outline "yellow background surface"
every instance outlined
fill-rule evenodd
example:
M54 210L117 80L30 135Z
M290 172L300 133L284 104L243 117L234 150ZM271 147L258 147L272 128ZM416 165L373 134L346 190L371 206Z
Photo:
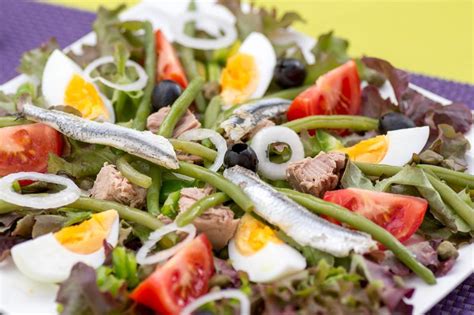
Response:
M401 68L420 73L463 82L474 83L474 0L372 0L256 0L257 4L267 7L274 6L283 11L294 10L300 13L306 20L306 24L298 23L295 28L308 34L315 36L333 29L337 35L350 40L350 53L355 56L362 54L384 58ZM120 3L135 4L137 0L47 0L45 1L88 10L95 10L99 5L114 6Z

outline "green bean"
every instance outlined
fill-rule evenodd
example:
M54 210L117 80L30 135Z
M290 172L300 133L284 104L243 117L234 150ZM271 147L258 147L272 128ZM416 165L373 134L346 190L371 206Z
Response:
M170 111L163 121L159 129L158 134L167 138L169 138L173 135L173 131L176 125L179 120L185 113L188 108L196 96L200 91L204 83L204 81L201 77L197 77L191 81L187 87L183 92L176 100L171 107Z
M116 122L118 122L126 120L124 116L125 111L126 113L125 107L128 97L126 93L122 91L116 90L114 92L115 99L114 110L115 110Z
M168 217L173 218L178 214L179 210L179 200L181 195L181 191L179 190L173 192L169 194L162 207L161 212Z
M191 223L194 219L198 217L204 212L208 209L219 205L231 199L224 193L218 192L205 197L197 201L186 210L187 211L182 212L177 216L176 221L177 225L181 227Z
M141 173L129 164L130 156L126 154L118 159L116 163L118 169L124 177L128 179L132 183L141 187L145 188L149 188L152 183L152 179L148 176Z
M311 195L302 193L289 189L276 189L278 190L309 210L319 215L324 215L333 218L358 230L370 234L376 240L392 251L395 256L416 274L428 284L436 284L436 279L431 271L416 260L413 254L392 235L388 231L361 215L350 211L336 204L324 201Z
M217 152L207 147L195 142L175 139L169 139L175 150L183 151L190 154L199 156L209 161L214 161L217 156Z
M126 206L116 202L96 199L85 197L80 197L79 199L67 206L69 207L84 210L89 210L95 212L101 212L106 211L112 209L116 210L121 218L141 225L153 230L155 230L163 226L163 223L148 213L144 211L134 208Z
M215 172L213 172L203 167L184 162L180 162L180 167L176 170L174 172L184 175L206 182L220 190L225 193L241 208L248 213L254 209L254 205L247 195L243 192L239 186L234 184L226 179L221 175Z
M474 209L470 207L467 203L462 200L456 192L452 190L449 186L444 183L435 176L427 172L426 174L431 184L438 192L441 196L444 201L451 206L454 211L463 219L467 222L471 229L474 230Z
M150 22L144 22L145 36L145 70L148 76L148 81L146 86L144 90L143 96L137 110L133 123L133 128L139 130L144 130L146 126L146 118L150 115L151 111L151 97L152 93L155 83L156 59L155 44L155 38L152 26Z
M0 201L0 214L11 213L9 212L19 211L23 209L23 207L17 205L11 204L5 201L1 200Z
M32 122L22 118L15 116L3 116L5 117L0 117L0 128L5 127L21 125L27 124L31 124Z
M155 216L159 214L160 212L159 199L162 181L161 174L161 170L159 166L155 165L150 165L150 174L152 182L150 187L148 188L147 193L146 199L147 205L147 211L151 214Z
M309 85L304 85L306 86L297 87L289 89L282 90L265 96L265 98L280 98L292 100L299 94L311 86Z
M187 47L181 46L180 53L182 63L187 75L188 79L193 80L196 78L201 77L199 73L196 61L194 55L193 49ZM200 113L204 113L206 106L206 102L203 95L201 91L198 91L195 98L196 107ZM185 34L191 37L195 37L195 27L194 23L188 23L185 25L184 32ZM189 11L196 11L196 6L194 2L195 1L191 1L188 8Z
M221 96L218 95L213 97L210 102L206 109L204 116L204 127L207 128L212 128L216 125L218 117L220 113L223 104L223 100Z
M316 115L294 120L283 124L283 126L290 128L297 132L304 130L319 129L323 128L326 129L350 129L360 131L374 130L378 128L378 120L362 116L338 115Z
M220 79L220 68L218 63L210 61L210 62L207 63L207 80L210 82L215 82L219 83Z
M380 164L375 164L359 162L354 162L357 167L365 174L371 176L375 176L379 177L382 176L389 177L393 176L399 172L399 170L400 172L402 168L403 167Z
M418 164L417 167L427 170L432 171L436 176L450 184L464 188L465 187L474 188L474 176L470 174L455 171L436 166L424 164ZM369 163L355 162L356 166L365 174L371 176L385 176L389 177L394 175L399 172L402 168L397 166L393 166L380 164L373 164Z
M467 187L470 188L474 188L474 175L462 172L455 171L441 167L432 165L422 164L418 164L417 166L423 169L432 171L438 178L442 179L451 184L459 186L463 188Z

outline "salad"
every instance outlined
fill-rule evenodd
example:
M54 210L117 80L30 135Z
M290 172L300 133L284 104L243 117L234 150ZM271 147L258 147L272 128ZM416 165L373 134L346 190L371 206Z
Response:
M406 301L414 292L404 281L415 276L432 285L455 266L459 248L473 241L474 217L474 175L469 173L466 155L471 146L465 135L472 127L472 113L465 104L440 105L409 85L409 75L381 58L348 56L348 42L330 31L315 38L294 31L291 26L305 20L295 12L282 13L253 6L244 10L238 0L223 0L216 4L191 2L187 11L169 24L118 18L125 6L110 10L100 8L93 26L97 43L63 53L54 39L23 54L18 70L30 77L13 95L0 92L0 260L11 259L21 273L35 281L58 284L57 309L60 314L369 314L411 313L413 309Z

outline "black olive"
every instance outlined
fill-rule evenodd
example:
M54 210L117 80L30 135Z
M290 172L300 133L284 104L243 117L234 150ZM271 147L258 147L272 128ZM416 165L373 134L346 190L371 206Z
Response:
M227 169L233 166L238 165L253 171L256 172L258 164L258 159L254 150L244 143L237 143L232 146L225 154L224 159L224 165Z
M152 98L151 100L154 111L158 111L161 108L167 106L172 105L177 98L181 95L182 89L180 85L174 81L170 80L164 80L155 85L152 94Z
M285 88L297 87L302 85L306 77L306 70L304 64L300 61L296 59L290 58L286 58L284 59L279 59L275 67L274 72L274 80L280 87Z
M385 133L389 132L387 131L402 129L415 127L416 126L414 122L409 118L403 114L394 112L390 112L380 117L379 122L379 128L380 132Z

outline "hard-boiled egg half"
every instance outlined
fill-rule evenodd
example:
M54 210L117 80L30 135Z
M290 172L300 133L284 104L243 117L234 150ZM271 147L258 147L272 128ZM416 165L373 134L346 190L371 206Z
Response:
M411 160L413 153L417 154L422 151L428 140L430 131L428 126L389 131L386 135L382 135L362 141L351 147L336 150L336 151L347 153L350 159L354 161L378 164L385 164L395 166L403 166Z
M237 53L228 58L226 66L222 72L220 84L222 90L221 94L226 105L232 105L242 103L250 99L263 97L272 79L274 70L276 63L276 55L272 45L267 37L262 34L257 32L253 32L244 40Z
M114 122L115 118L113 108L109 100L102 94L94 83L87 79L82 70L76 63L59 50L55 50L50 56L45 66L42 78L42 93L49 106L63 105L67 105L76 109L81 113L83 118L94 120Z
M282 241L278 238L273 230L268 226L249 215L244 215L241 219L235 235L229 244L229 256L232 264L235 269L244 271L249 275L249 279L254 282L270 282L288 275L305 269L306 265L306 260L299 252Z
M49 233L17 245L12 248L11 253L14 263L21 272L30 278L42 282L50 282L52 283L64 281L68 276L73 266L78 262L82 262L96 268L102 265L105 259L104 240L112 246L116 246L118 241L119 229L119 218L118 213L114 210L109 210L97 214L93 214L90 219L83 222L77 225L66 227L55 233Z

